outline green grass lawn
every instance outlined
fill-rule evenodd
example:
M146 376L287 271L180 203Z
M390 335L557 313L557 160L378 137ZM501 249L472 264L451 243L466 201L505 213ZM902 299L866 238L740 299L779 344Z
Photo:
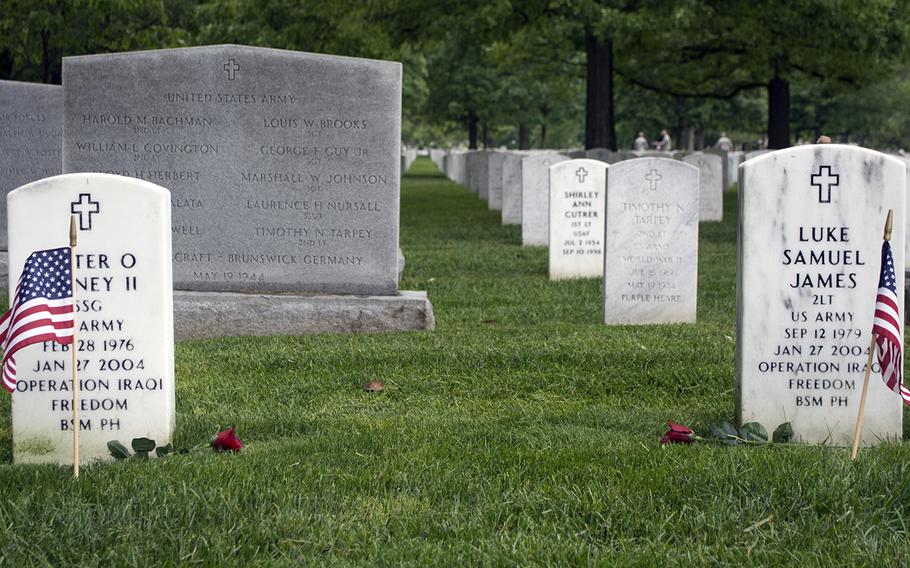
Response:
M2 565L146 565L468 564L765 565L883 565L910 563L910 449L895 444L867 450L851 465L846 450L810 447L659 446L668 417L697 428L733 417L735 308L735 195L727 195L725 222L700 225L698 324L608 328L599 322L602 305L599 281L548 282L546 249L520 247L520 227L502 227L499 215L464 188L446 181L428 159L419 159L402 184L401 241L407 262L402 289L427 290L435 308L437 331L417 333L226 339L177 344L177 445L190 446L205 442L220 428L234 424L248 446L240 455L215 455L205 451L153 461L87 467L75 482L62 467L10 465L11 428L8 397L3 397L0 424L0 520ZM359 385L374 378L386 382L386 391L368 395Z

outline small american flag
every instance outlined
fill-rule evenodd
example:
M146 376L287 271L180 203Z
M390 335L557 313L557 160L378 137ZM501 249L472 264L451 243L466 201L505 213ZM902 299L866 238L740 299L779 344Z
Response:
M904 385L902 379L902 341L903 335L896 291L896 276L890 243L886 240L882 245L880 277L872 331L876 338L878 357L882 377L887 386L902 397L904 403L910 405L910 391Z
M3 350L2 377L3 386L12 393L15 389L16 379L16 365L14 356L17 351L29 345L54 340L61 344L72 344L75 321L73 303L71 260L69 247L34 252L28 257L18 283L11 307L0 319L0 346Z

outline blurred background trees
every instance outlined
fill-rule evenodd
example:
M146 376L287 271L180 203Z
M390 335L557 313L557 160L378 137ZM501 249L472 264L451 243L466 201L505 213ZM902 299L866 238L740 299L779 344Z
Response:
M882 148L910 147L910 120L904 110L910 97L910 3L903 0L486 0L337 0L4 0L0 16L0 79L60 83L62 56L221 43L232 43L402 61L404 68L402 133L405 143L415 145L530 148L629 147L639 130L653 140L662 128L670 130L676 148L711 146L723 130L739 145L780 147L826 134L838 140Z

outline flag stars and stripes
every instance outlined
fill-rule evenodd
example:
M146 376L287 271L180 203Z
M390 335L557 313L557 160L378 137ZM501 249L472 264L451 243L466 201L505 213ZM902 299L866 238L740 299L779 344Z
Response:
M10 310L0 318L0 347L3 351L2 376L3 385L12 392L15 388L16 374L15 353L26 346L47 341L56 341L63 344L71 344L74 330L74 313L72 299L71 260L69 247L43 251L38 251L28 257L19 280Z
M886 241L882 245L881 268L872 332L875 336L879 363L883 380L888 387L900 395L905 404L910 405L910 391L903 384L902 376L903 366L902 354L903 346L903 332L899 313L896 283L896 276L890 243Z

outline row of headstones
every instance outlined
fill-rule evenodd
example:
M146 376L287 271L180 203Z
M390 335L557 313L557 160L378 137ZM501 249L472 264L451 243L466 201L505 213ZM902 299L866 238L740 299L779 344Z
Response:
M548 190L546 168L559 160L588 158L611 164L642 157L661 157L677 159L696 167L700 171L699 204L700 221L720 221L723 214L723 193L728 170L726 152L667 153L659 152L614 152L596 149L585 152L563 152L549 150L516 152L500 151L453 151L443 156L441 170L450 180L466 185L488 203L490 209L502 211L502 224L521 224L523 228L523 245L546 245L545 238L538 236L546 234L546 224L540 225L539 212L546 210Z
M604 277L604 322L609 323L649 324L695 321L700 175L698 168L686 162L657 156L633 157L611 164L595 159L574 159L548 152L489 152L449 153L444 160L447 175L455 181L462 182L488 201L490 209L501 210L503 224L521 224L524 245L549 245L550 279ZM700 161L702 168L713 162L720 174L719 158ZM721 197L720 184L712 189Z
M415 149L404 148L403 146L401 153L401 164L400 173L403 177L416 160L418 156L418 151Z
M739 166L740 201L737 273L736 414L738 423L759 422L769 431L789 422L797 441L849 446L858 409L878 287L894 285L899 322L904 320L904 270L906 259L904 246L893 246L893 265L886 265L881 283L879 273L884 220L889 210L895 213L891 243L906 243L906 191L909 168L903 161L876 151L845 145L811 145L755 154ZM550 205L523 212L523 230L531 212L549 221L549 227L533 244L550 244L550 276L588 274L604 277L605 321L644 323L653 315L652 307L664 322L668 306L660 304L674 295L687 294L694 307L697 225L696 194L697 174L691 166L665 158L628 159L613 164L552 154L520 157L522 174L534 175ZM866 408L862 444L901 439L902 399L880 379L881 370L875 362ZM481 183L494 161L477 152L446 155L445 174L490 198L496 190ZM642 306L636 296L650 295L652 301ZM587 262L603 248L602 262ZM669 184L667 180L688 178L689 182Z
M437 151L435 162L441 165L440 170L452 181L467 186L489 203L490 209L502 210L502 224L520 224L522 228L522 245L527 246L548 246L549 200L549 166L576 157L594 159L611 164L642 157L661 157L677 159L699 168L699 221L722 220L722 196L717 189L717 179L724 179L724 190L730 190L737 183L739 166L752 159L767 154L771 150L754 150L750 152L713 150L706 152L612 152L603 148L584 151L563 151L547 150L516 152L500 151ZM905 257L910 262L910 238L904 244ZM905 162L910 176L910 157L894 156ZM837 184L837 179L832 177L829 181ZM819 177L819 183L828 179ZM659 169L657 175L665 175Z

